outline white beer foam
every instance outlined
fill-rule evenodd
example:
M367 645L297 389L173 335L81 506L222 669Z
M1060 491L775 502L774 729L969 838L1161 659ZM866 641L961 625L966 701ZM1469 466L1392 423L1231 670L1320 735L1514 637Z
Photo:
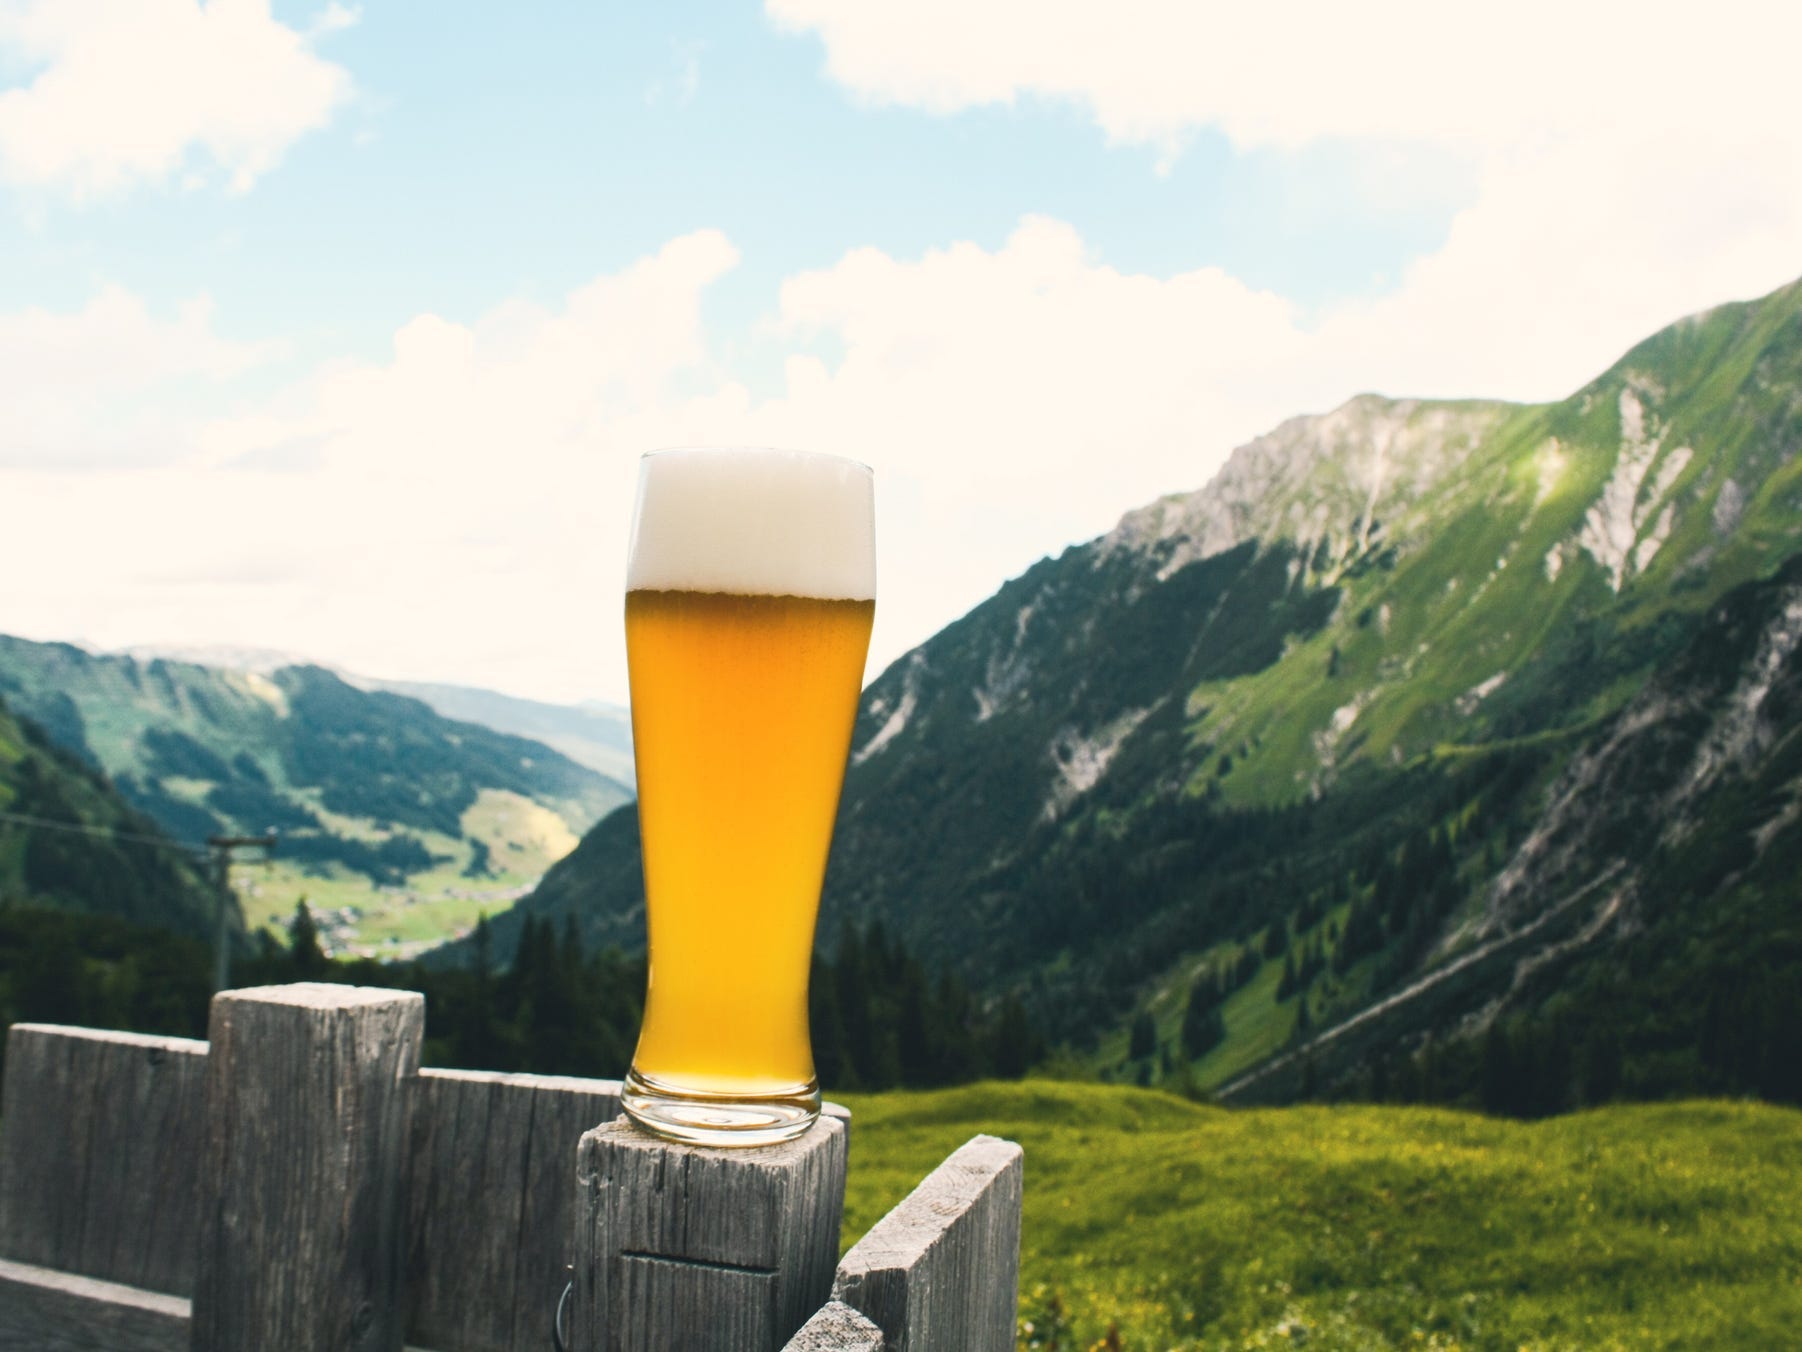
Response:
M659 451L643 458L628 562L627 589L718 592L748 595L787 595L823 599L875 599L873 475L866 466L835 456L783 450L706 448Z

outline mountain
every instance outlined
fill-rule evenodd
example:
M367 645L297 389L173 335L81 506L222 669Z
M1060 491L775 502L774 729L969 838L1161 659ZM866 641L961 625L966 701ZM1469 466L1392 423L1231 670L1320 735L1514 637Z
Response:
M163 658L140 659L0 636L0 694L68 750L111 778L125 798L187 844L221 833L280 832L277 864L242 879L253 924L288 913L302 896L332 914L327 939L419 945L468 926L482 910L505 907L574 844L576 835L631 795L627 788L536 742L442 717L420 701L387 692L361 690L321 666L215 668Z
M626 709L599 701L586 701L577 705L562 705L526 699L479 688L446 684L369 680L347 676L353 684L418 699L444 717L535 740L624 786L634 781L630 718Z
M195 857L169 840L150 819L127 804L92 767L54 742L44 731L0 704L0 908L14 903L117 916L194 936L211 936L215 920L215 897Z
M1436 1032L1534 1043L1568 991L1599 982L1649 943L1677 945L1710 922L1723 964L1754 955L1713 908L1789 847L1787 654L1778 633L1790 558L1802 544L1802 282L1755 302L1723 306L1662 330L1568 399L1543 405L1359 397L1329 414L1295 419L1234 452L1210 484L1130 512L1110 534L1043 561L884 672L863 695L827 886L823 929L878 920L929 963L951 967L989 992L1020 991L1094 1071L1233 1090L1260 1064L1290 1067L1277 1095L1348 1085ZM603 821L519 909L521 915L575 915L594 941L642 944L642 903L629 810ZM1619 1072L1649 1092L1716 1074L1694 1023L1652 1036L1655 1014L1642 1006ZM1687 790L1675 776L1713 743L1645 743L1671 708L1709 728L1750 708L1757 733ZM1634 833L1576 829L1597 815L1570 777L1632 764ZM1683 841L1731 842L1723 873L1683 904L1667 862ZM1750 997L1734 1019L1788 1029L1788 1005ZM1793 927L1795 910L1767 897L1755 908L1770 924ZM1371 1037L1327 1033L1354 1019ZM1802 986L1802 957L1784 977Z
M447 719L481 725L495 731L538 741L619 784L630 786L634 777L629 713L625 708L594 699L568 705L526 699L481 688L442 683L384 680L326 667L343 680L363 690L382 691L419 700ZM285 667L323 666L302 656L284 651L242 646L146 644L126 648L122 654L142 662L160 659L242 673L271 676Z

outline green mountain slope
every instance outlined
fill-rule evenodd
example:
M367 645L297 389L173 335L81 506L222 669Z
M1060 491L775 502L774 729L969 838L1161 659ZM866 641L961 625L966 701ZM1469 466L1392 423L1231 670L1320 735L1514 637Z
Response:
M1609 1108L1536 1124L1511 1123L1440 1110L1348 1107L1226 1113L1139 1089L1032 1082L850 1097L854 1125L843 1235L852 1242L956 1146L981 1131L1020 1141L1027 1154L1021 1284L1022 1348L1102 1347L1112 1325L1124 1349L1227 1349L1289 1347L1365 1352L1381 1349L1727 1348L1789 1346L1802 1311L1802 1251L1791 1216L1802 1199L1802 1116L1789 1109L1711 1102Z
M416 699L354 687L322 667L285 666L268 673L214 668L181 661L94 655L73 647L0 637L0 695L42 724L57 741L107 774L127 798L186 843L219 833L281 833L277 864L241 879L253 923L286 915L301 895L327 914L329 936L341 947L384 939L431 942L472 923L479 910L505 907L575 843L576 834L628 797L630 791L541 744L442 717Z
M1225 1093L1248 1099L1293 1098L1309 1075L1322 1087L1376 1070L1372 1060L1423 1027L1482 1030L1434 1068L1450 1089L1508 1111L1535 1113L1615 1096L1656 1097L1701 1086L1802 1103L1802 1060L1793 1053L1802 1018L1802 919L1794 887L1802 846L1802 554L1767 578L1735 587L1703 616L1687 644L1666 659L1635 696L1564 761L1530 818L1517 824L1525 835L1458 922L1435 935L1420 972L1374 1008L1316 997L1316 1035L1277 1059L1226 1082Z
M445 718L478 724L500 732L532 739L559 751L571 759L625 786L634 780L629 713L622 707L591 701L578 705L561 705L510 696L483 689L439 683L354 680L356 684L421 700Z
M1721 670L1684 688L1705 723L1770 686L1749 681L1777 649L1733 645L1728 630L1765 633L1785 609L1781 568L1802 542L1802 282L1753 303L1724 306L1660 332L1564 402L1539 406L1359 398L1330 414L1293 420L1235 452L1208 486L1131 512L1108 536L1042 562L883 673L864 694L827 887L824 927L878 918L930 964L953 966L990 993L1017 990L1096 1072L1220 1087L1369 1009L1385 1009L1266 1084L1281 1095L1349 1086L1437 1032L1474 1045L1497 1022L1529 1041L1558 1008L1561 982L1597 982L1644 942L1679 944L1676 872L1647 865L1652 840L1676 846L1701 818L1724 818L1696 838L1741 849L1757 812L1787 812L1786 760L1742 761L1683 797L1681 747L1632 807L1641 837L1577 836L1553 868L1537 843L1559 827L1567 775L1644 730L1634 704L1668 665L1723 653ZM642 943L642 902L629 817L607 820L522 906L529 914L574 914L596 940ZM1665 1090L1710 1082L1693 1020L1612 1079ZM1763 709L1759 749L1786 737L1791 709L1780 697ZM1155 1054L1133 1056L1127 1026L1144 1019ZM1789 1029L1789 1007L1767 1001L1755 1016ZM1751 837L1754 858L1785 839L1776 828ZM1572 1070L1560 1107L1588 1093ZM1193 1035L1178 1034L1198 983ZM1763 785L1757 807L1738 776ZM1737 1072L1719 1087L1756 1088ZM1802 987L1802 960L1781 978Z
M117 916L195 936L212 935L215 898L193 856L174 845L150 819L127 804L98 773L0 701L0 906L16 903Z

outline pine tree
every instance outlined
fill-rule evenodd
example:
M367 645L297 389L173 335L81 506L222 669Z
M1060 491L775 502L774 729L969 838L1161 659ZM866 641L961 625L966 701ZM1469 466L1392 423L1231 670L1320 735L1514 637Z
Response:
M1265 932L1260 945L1262 956L1266 959L1273 959L1287 951L1289 943L1289 937L1286 922L1280 919L1271 922Z
M846 1023L841 1009L837 966L815 958L809 989L810 1020L816 1069L822 1084L838 1090L849 1090L861 1087L846 1044Z
M486 912L481 912L472 935L473 960L472 969L480 987L486 989L492 975L492 935Z
M1492 1021L1485 1032L1481 1052L1479 1079L1479 1097L1485 1111L1497 1115L1510 1115L1520 1112L1520 1087L1516 1061L1508 1034L1498 1019Z
M1003 1002L996 1028L994 1048L992 1059L996 1075L1001 1078L1016 1079L1023 1077L1039 1053L1025 1008L1016 995L1009 994Z
M317 928L304 897L297 904L290 932L290 959L297 979L304 980L316 979L325 973L329 965L319 941Z
M1216 981L1205 973L1192 984L1185 1010L1180 1036L1183 1053L1191 1060L1200 1058L1224 1040L1225 1028L1220 1005L1221 992Z
M1155 1052L1157 1039L1155 1026L1149 1011L1141 1011L1135 1018L1131 1026L1129 1044L1129 1059L1136 1061L1150 1056Z
M903 1084L914 1087L924 1087L936 1083L933 1040L930 1026L929 1001L925 977L918 964L910 959L906 962L902 973L897 1026L897 1045L900 1075Z
M1309 1000L1304 993L1298 1004L1297 1016L1292 1035L1294 1040L1298 1042L1304 1041L1311 1035L1313 1023L1309 1010Z

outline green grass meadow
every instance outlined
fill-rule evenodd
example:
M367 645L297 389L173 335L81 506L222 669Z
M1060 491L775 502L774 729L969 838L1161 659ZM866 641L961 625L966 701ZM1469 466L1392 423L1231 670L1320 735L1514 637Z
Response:
M1020 1347L1051 1349L1428 1348L1449 1349L1784 1348L1802 1346L1802 1112L1721 1100L1614 1107L1527 1124L1444 1110L1359 1106L1226 1111L1150 1090L1032 1080L937 1091L843 1096L854 1115L844 1237L847 1247L955 1147L979 1131L1018 1140L1027 1150Z
M323 937L328 952L378 958L412 958L425 948L469 932L480 917L504 911L538 882L549 867L575 847L577 836L561 818L520 794L486 788L463 814L460 824L467 839L422 830L411 833L439 860L437 866L409 874L404 885L384 887L338 863L302 867L282 857L235 866L232 879L249 931L265 930L285 941L297 903L304 900L326 931ZM312 808L338 834L377 842L387 834L358 819L332 814L315 803ZM472 859L472 841L481 841L487 850L487 872L473 879L465 869ZM355 919L344 923L334 916L346 907L356 912Z

